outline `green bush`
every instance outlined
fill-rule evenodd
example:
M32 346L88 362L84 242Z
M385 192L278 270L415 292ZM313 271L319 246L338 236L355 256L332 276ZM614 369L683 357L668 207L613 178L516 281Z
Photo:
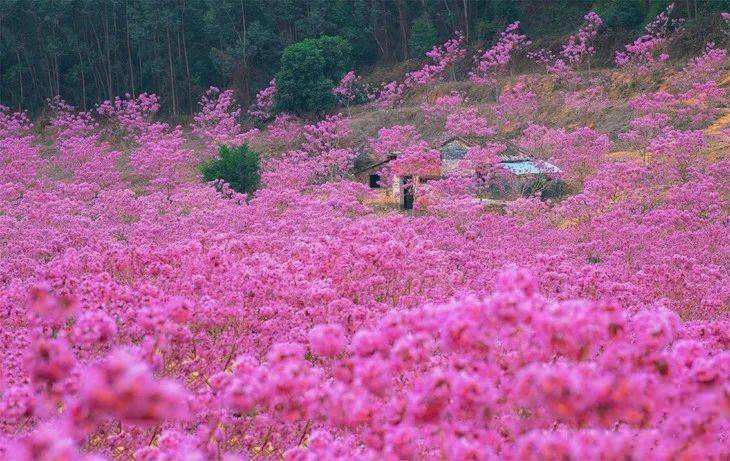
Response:
M438 38L436 29L432 22L427 16L423 15L412 22L410 30L409 49L410 47L411 56L419 58L424 56L426 52L430 51L437 42Z
M209 160L200 165L200 170L205 180L206 181L224 180L234 190L241 193L252 193L258 188L260 180L259 165L259 154L249 149L248 145L244 144L240 146L227 146L223 145L219 147L219 158Z
M329 36L325 35L315 39L309 39L314 45L319 48L324 59L325 66L324 71L325 75L337 83L348 71L352 69L352 45L346 40L339 36Z
M288 46L282 54L280 69L276 76L275 111L299 114L310 113L323 113L335 105L336 99L332 90L342 77L351 67L351 59L352 47L347 41L340 37L334 36L323 36L316 39L307 39Z

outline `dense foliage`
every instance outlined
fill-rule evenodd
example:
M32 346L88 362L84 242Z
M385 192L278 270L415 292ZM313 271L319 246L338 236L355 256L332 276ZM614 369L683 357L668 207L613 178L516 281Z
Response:
M221 181L238 193L252 193L258 188L260 180L259 165L259 154L253 151L245 144L233 147L224 145L220 146L218 151L219 157L207 160L200 167L201 172L205 181Z
M429 50L427 63L373 93L360 116L332 115L310 122L290 114L270 115L280 85L273 81L258 97L255 111L268 125L246 131L237 121L242 111L232 91L211 87L202 96L190 128L164 122L159 96L145 93L106 100L92 111L77 110L58 96L49 101L45 126L34 125L26 113L0 108L0 458L19 461L125 459L143 460L597 460L727 460L730 456L730 135L727 51L710 42L692 59L674 62L667 8L625 50L618 68L584 70L594 53L600 17L588 12L542 73L511 75L515 57L529 39L516 21L505 26L497 41L469 63L462 33ZM381 207L373 190L353 178L354 163L363 153L384 163L379 171L385 184L396 176L429 175L443 166L438 141L425 128L478 140L447 176L421 185L412 214ZM571 193L557 201L530 195L495 206L476 197L485 178L506 177L500 155L518 149L538 164L555 163ZM203 161L237 173L242 162L252 176L260 152L260 187L248 196L235 191L237 178L207 184L196 167ZM359 87L357 75L347 72L332 93L346 102ZM471 79L454 83L456 66L471 67ZM402 96L408 91L427 94L416 103ZM559 72L550 71L559 58L566 66Z
M276 89L273 108L279 112L287 112L296 114L315 113L322 113L334 107L337 100L332 90L350 68L351 64L352 47L347 41L340 37L334 36L323 36L316 39L309 39L290 45L283 51L280 68L276 75Z

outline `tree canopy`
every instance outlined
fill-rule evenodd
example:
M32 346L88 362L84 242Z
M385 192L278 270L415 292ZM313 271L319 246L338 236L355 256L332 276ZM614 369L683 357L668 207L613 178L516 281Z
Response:
M561 0L542 2L527 0L283 0L3 0L0 4L0 103L12 108L35 110L44 107L47 99L58 95L80 109L87 109L104 100L126 94L155 93L160 96L164 111L173 115L193 112L200 95L211 85L233 88L239 101L244 104L280 70L281 56L287 46L309 39L336 36L350 44L352 62L324 55L325 61L339 68L324 70L329 78L343 71L346 63L356 70L378 63L389 63L419 56L429 45L450 38L457 29L465 32L467 43L476 47L491 44L507 22L519 19L523 30L535 39L542 35L567 33L581 22L583 13L593 7L611 13L611 27L636 29L670 1L666 0ZM727 10L728 0L676 0L677 8L691 21L700 18L708 11ZM328 50L342 50L338 47L323 47Z

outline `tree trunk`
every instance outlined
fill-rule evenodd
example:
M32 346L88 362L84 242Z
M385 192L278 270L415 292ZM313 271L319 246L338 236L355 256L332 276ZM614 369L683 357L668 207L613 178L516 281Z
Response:
M108 5L105 1L104 10L104 23L105 44L106 66L107 85L108 93L108 97L110 101L113 100L114 94L112 83L111 58L110 60L109 32L108 9Z
M370 6L372 25L373 36L380 50L384 60L385 60L386 50L378 36L379 28L378 17L377 0L371 0Z
M130 80L132 96L136 97L134 77L132 62L132 58L130 42L129 33L128 5L127 0L125 0L125 31L128 62L129 71L130 75Z
M469 20L468 7L469 3L467 0L463 0L464 15L465 35L465 41L467 45L469 42Z
M172 52L169 25L166 30L167 35L168 55L169 66L170 86L170 92L172 100L172 110L173 116L177 116L176 92L175 87L173 67Z
M18 66L18 75L20 95L18 109L19 111L22 110L22 107L24 96L23 78L22 73L22 67L20 54L18 49L16 47L16 55Z
M185 66L186 84L187 90L188 108L191 115L194 111L194 105L192 96L191 79L189 61L186 42L187 42L185 30L185 22L186 0L182 0L182 8L180 20L180 29L182 37L182 46L183 58Z
M408 49L408 42L406 24L407 20L404 9L403 0L396 0L396 6L398 11L400 32L402 48L403 58L405 60L407 60L409 56Z

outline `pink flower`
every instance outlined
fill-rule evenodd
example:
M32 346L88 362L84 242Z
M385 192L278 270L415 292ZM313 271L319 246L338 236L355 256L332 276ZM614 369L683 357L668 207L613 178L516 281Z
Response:
M343 328L337 324L328 324L324 325L318 325L311 329L308 336L310 346L314 354L327 357L333 357L339 355L344 349L346 345L346 340Z
M104 343L109 341L117 334L117 329L116 322L103 311L90 311L83 314L77 319L73 330L72 337L75 345L84 347L88 347L98 343Z

